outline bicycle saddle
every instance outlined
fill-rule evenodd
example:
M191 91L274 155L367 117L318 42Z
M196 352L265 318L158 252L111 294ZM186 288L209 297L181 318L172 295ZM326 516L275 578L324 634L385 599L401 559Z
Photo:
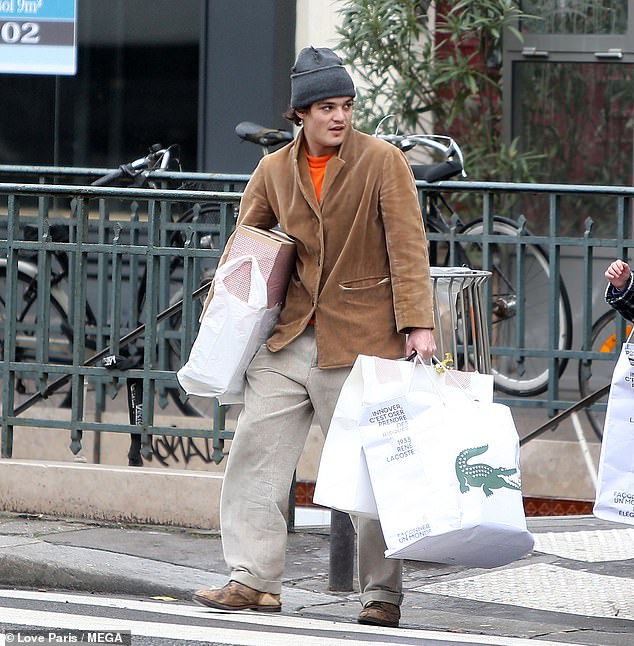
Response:
M458 159L450 159L441 163L428 165L426 164L412 164L411 166L415 179L431 182L446 180L460 173L464 168Z
M293 135L288 131L277 129L267 128L252 122L245 121L240 123L235 127L235 132L237 136L244 140L264 146L272 146L277 144L286 143L293 140Z

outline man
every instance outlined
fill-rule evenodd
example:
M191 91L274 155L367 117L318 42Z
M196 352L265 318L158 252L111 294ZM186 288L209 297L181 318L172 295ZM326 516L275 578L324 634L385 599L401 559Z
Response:
M279 611L287 532L286 518L291 481L314 415L326 433L343 382L359 353L397 359L414 351L428 360L434 352L432 300L427 245L413 177L406 159L396 147L352 129L351 120L355 88L339 57L328 48L303 48L291 73L291 118L304 125L293 143L262 159L246 188L240 207L239 223L269 229L278 224L297 244L297 260L278 323L267 343L257 353L247 373L244 405L230 450L221 497L221 527L225 559L231 571L229 583L221 589L196 591L194 600L209 607L231 610ZM354 519L358 534L359 585L363 607L358 622L398 627L401 601L401 561L384 558L385 543L377 520Z

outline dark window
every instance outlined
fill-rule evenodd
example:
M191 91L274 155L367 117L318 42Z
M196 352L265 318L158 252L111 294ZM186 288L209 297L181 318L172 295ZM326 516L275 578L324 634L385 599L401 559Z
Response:
M523 36L522 41L509 32L504 39L504 132L506 141L517 140L520 151L541 156L534 168L534 179L541 182L607 185L630 185L634 177L634 14L624 0L525 0L520 3L523 10L538 18L523 20L520 26ZM567 224L572 227L583 226L586 217L590 217L601 226L609 224L611 210L593 200L570 200L561 208ZM544 207L536 209L530 204L523 207L529 218L532 211L536 211L535 222L544 221Z
M58 76L1 74L0 81L3 108L0 123L0 164L32 164L111 167L142 155L153 143L180 144L182 165L188 170L195 170L197 161L199 74L199 44L202 19L202 3L198 0L98 0L80 0L78 8L78 74L72 77Z
M555 62L524 61L514 64L514 84L520 89L514 108L514 135L520 137L523 149L539 151L547 156L545 162L540 168L539 181L599 184L628 184L632 175L632 164L634 133L634 64Z

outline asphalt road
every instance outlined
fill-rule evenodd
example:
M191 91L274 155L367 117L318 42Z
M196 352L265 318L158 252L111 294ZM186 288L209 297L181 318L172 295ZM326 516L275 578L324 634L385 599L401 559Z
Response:
M355 623L260 613L224 613L167 599L146 599L14 590L0 591L0 644L52 643L95 643L149 645L155 646L207 644L211 645L270 646L372 646L393 645L430 646L471 646L475 645L498 646L554 646L563 646L567 643L504 637L473 635L469 636L429 630L391 629L362 626Z

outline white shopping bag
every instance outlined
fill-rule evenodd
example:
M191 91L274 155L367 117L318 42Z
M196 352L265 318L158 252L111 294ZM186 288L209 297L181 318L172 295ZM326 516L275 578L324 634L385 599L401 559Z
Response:
M208 397L222 397L223 403L235 403L241 401L246 371L257 350L270 335L279 315L280 307L267 308L267 288L256 258L252 256L241 256L225 262L216 272L213 285L214 292L200 325L200 329L192 347L188 361L177 373L178 381L187 394Z
M378 513L365 458L359 424L364 406L402 398L413 411L422 412L439 400L439 394L444 392L448 400L458 396L464 399L464 393L455 387L457 383L475 398L492 401L493 393L493 376L476 373L464 373L452 370L450 376L438 373L427 365L406 361L398 361L359 355L340 393L323 448L313 497L313 501L317 504L362 516L378 518ZM395 410L376 413L390 420L399 413Z
M340 392L322 451L313 497L313 503L362 516L378 518L377 512L358 427L359 420L363 405L364 386L362 365L363 357L359 356L355 362ZM393 362L397 364L388 388L400 393L407 392L413 371L413 364L409 362Z
M499 404L472 401L463 394L461 403L453 399L438 402L421 413L404 399L381 402L382 409L399 409L399 417L386 424L377 424L377 406L365 406L360 427L370 477L387 549L385 556L488 568L506 564L523 556L533 548L533 538L527 529L522 500L519 461L519 440L509 408Z
M597 489L593 513L597 518L634 525L634 344L628 340L623 346L613 373L606 414L599 465Z

